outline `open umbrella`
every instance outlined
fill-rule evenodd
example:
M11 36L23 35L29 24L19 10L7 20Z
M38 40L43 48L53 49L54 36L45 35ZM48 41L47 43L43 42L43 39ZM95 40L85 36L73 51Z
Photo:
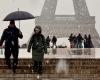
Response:
M24 20L37 18L35 17L31 14L25 11L18 11L20 10L13 12L7 15L4 19L4 21L19 20L19 29L20 27L20 20Z

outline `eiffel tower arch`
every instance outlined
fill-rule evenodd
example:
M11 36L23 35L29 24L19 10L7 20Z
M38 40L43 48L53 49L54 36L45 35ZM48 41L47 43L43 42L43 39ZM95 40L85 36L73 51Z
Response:
M73 8L74 6L75 15L55 15L55 14L57 3L58 0L45 0L44 6L43 6L41 14L36 20L35 23L36 25L40 25L41 26L43 31L42 33L46 36L50 35L51 36L55 35L56 36L59 38L60 37L68 37L71 33L76 34L81 33L82 35L86 34L88 34L86 35L91 34L92 39L94 47L100 47L100 38L98 33L95 28L95 16L90 16L86 3L86 1L84 0L73 0L73 6L74 4Z

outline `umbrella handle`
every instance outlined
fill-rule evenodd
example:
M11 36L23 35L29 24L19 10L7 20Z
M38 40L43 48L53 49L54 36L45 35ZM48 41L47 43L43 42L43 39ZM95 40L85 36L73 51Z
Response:
M19 21L19 30L20 28L20 19ZM19 9L18 7L18 11L19 13Z
M20 28L20 19L19 21L19 30Z

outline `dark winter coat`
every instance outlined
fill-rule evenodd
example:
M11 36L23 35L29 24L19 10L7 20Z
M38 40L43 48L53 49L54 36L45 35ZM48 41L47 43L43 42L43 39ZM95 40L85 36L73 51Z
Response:
M52 42L54 45L57 41L57 38L54 36L53 35Z
M88 39L87 42L87 48L94 48L93 44L91 39Z
M28 51L29 53L32 46L32 59L35 61L43 61L44 55L44 53L47 53L47 49L45 37L41 34L35 35L37 34L33 34L29 42L28 49Z
M5 40L5 48L18 48L19 47L18 42L19 44L18 38L23 38L23 36L19 29L16 27L10 27L6 28L3 32L2 37L1 35L0 45L2 45Z
M48 48L50 46L50 42L51 40L48 36L46 39L46 44Z
M78 35L77 38L78 43L82 43L83 38L82 37L81 35Z

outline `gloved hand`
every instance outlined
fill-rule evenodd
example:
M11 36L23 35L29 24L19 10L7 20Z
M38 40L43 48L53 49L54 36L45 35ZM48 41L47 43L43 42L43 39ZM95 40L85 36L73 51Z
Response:
M29 48L28 50L27 48L27 52L30 52Z

